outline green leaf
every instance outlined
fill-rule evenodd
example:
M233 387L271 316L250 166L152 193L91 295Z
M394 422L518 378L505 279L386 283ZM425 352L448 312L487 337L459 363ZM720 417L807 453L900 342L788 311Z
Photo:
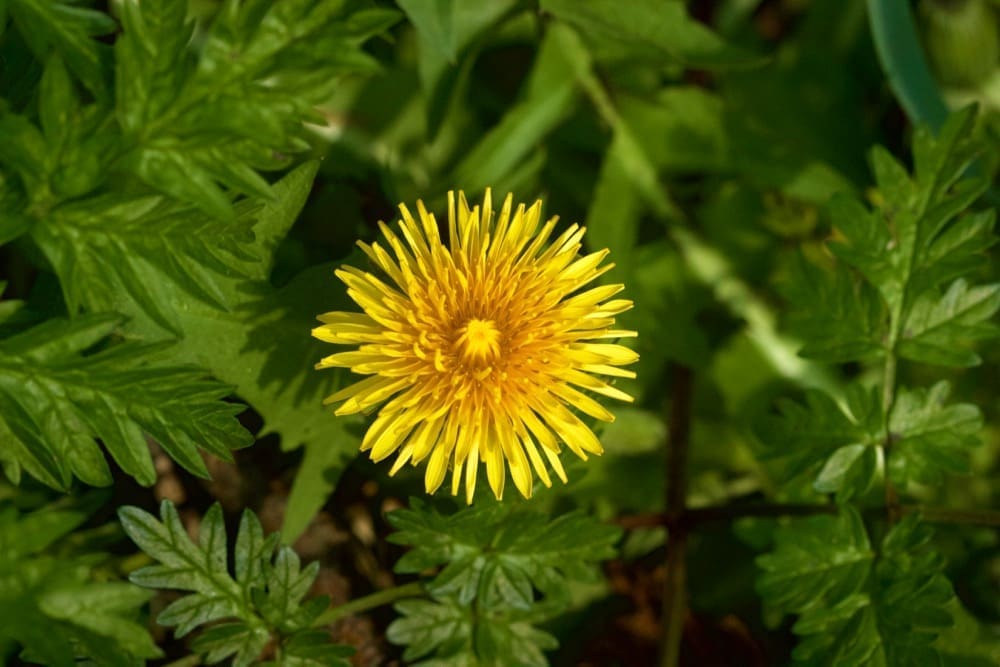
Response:
M881 544L879 557L868 577L866 590L806 611L794 626L794 631L804 637L792 654L799 665L830 664L854 666L883 665L890 667L940 664L940 657L934 643L939 632L953 624L947 608L954 596L949 582L942 573L944 560L930 549L931 530L915 516L909 516L891 529Z
M318 313L350 307L346 293L333 275L333 266L323 265L307 269L278 290L268 282L274 250L290 229L311 190L317 163L302 165L273 186L274 200L263 203L251 202L237 207L237 225L253 226L254 243L247 246L246 276L218 275L218 286L229 308L226 312L194 298L177 284L158 284L160 302L183 305L176 310L177 325L183 335L172 350L175 357L205 368L215 376L234 386L237 394L252 405L264 419L263 433L280 433L284 450L306 444L310 466L293 485L284 539L291 543L306 526L335 484L339 473L358 449L360 436L347 429L350 423L336 418L321 407L323 398L333 392L341 378L337 373L311 373L312 366L326 354L323 343L308 336ZM117 309L131 317L126 331L132 336L151 339L162 338L162 328L134 301L119 292L115 297Z
M532 626L517 614L492 614L487 622L478 622L472 610L456 601L405 600L396 604L395 609L402 615L388 627L387 636L390 642L407 646L403 658L415 667L477 667L481 665L512 664L527 667L545 667L549 664L543 652L559 647L553 636ZM432 655L430 659L420 660Z
M276 546L277 538L276 533L265 538L259 519L253 512L244 511L239 526L235 548L235 578L241 587L245 598L249 597L254 589L262 589L266 586L267 580L268 563Z
M93 94L99 98L106 96L108 79L106 71L109 53L108 47L93 38L113 33L117 28L115 21L105 13L74 5L79 3L47 0L9 0L8 10L16 26L36 58L46 61L54 49L63 58L67 65Z
M457 53L457 41L454 28L455 14L458 8L453 0L400 0L399 4L410 20L421 37L422 48L431 48L436 50L444 57L453 62Z
M464 95L473 60L482 37L490 37L499 26L496 21L517 7L517 0L499 0L483 3L448 0L405 0L399 5L411 20L418 35L420 52L418 66L421 84L426 94L427 138L429 142L436 137L441 128L452 100ZM469 56L460 63L462 54Z
M233 667L247 667L254 663L271 638L265 627L253 627L241 622L218 624L206 629L192 642L192 650L205 655L205 662L212 664L220 662L231 656Z
M898 350L900 357L927 363L949 366L966 367L981 364L979 355L967 348L973 341L997 337L1000 333L1000 328L988 321L1000 310L1000 284L995 284L972 287L963 279L957 279L942 296L927 291L913 306L905 322Z
M866 492L874 479L877 457L875 449L885 441L882 412L877 394L855 384L848 387L845 406L838 405L829 394L816 390L807 392L805 405L787 400L779 401L780 416L764 417L755 432L764 447L763 456L782 462L781 477L787 480L804 474L813 479L816 490L822 492L836 492L841 500Z
M307 626L314 619L305 614L298 614L302 605L302 601L317 576L319 569L319 563L315 562L303 569L296 553L289 546L281 546L278 550L273 567L270 568L267 584L267 602L260 607L263 614L274 625L296 629ZM320 611L327 606L324 602Z
M877 293L868 283L855 281L842 267L830 272L821 270L802 257L792 264L790 274L782 289L783 295L790 301L792 308L788 317L788 328L804 342L799 353L805 357L833 363L875 360L883 355L886 317L885 308Z
M830 163L817 158L819 147L804 147L803 142L817 135L817 129L811 126L799 130L800 136L789 136L783 119L780 132L769 128L772 113L767 115L767 124L752 115L762 103L758 94L746 102L748 109L737 112L731 109L733 98L695 86L672 85L663 88L651 96L615 91L614 103L645 154L656 168L669 174L714 173L730 176L735 173L750 185L762 190L778 190L788 197L818 205L825 204L833 193L853 191L853 182ZM794 105L804 104L805 100L793 99ZM755 91L760 87L747 83L751 90Z
M186 22L185 4L161 0L150 2L122 2L123 35L116 45L117 113L131 148L121 163L152 189L194 205L215 218L229 221L233 216L229 194L222 188L267 199L270 189L257 170L287 165L287 156L309 148L310 142L302 127L304 121L313 120L314 105L328 98L342 75L375 69L376 65L360 47L363 42L398 21L398 12L329 0L228 6L219 12L202 40L191 40L192 26Z
M880 210L870 211L858 201L845 195L834 199L830 206L831 219L844 237L844 242L830 244L835 255L858 270L880 292L893 319L888 345L898 345L901 356L945 365L971 365L977 357L961 350L949 355L947 348L963 340L995 335L994 330L975 326L993 314L1000 305L994 287L967 290L965 281L956 280L940 300L937 287L975 269L984 262L980 254L994 242L991 232L993 212L961 216L983 192L987 184L974 178L959 182L977 147L969 137L975 114L970 109L954 114L936 138L921 128L914 141L914 176L882 147L872 150L871 159L881 197ZM925 331L923 340L915 341Z
M50 617L78 626L94 634L111 640L128 653L139 656L158 656L160 652L144 625L120 614L132 614L152 597L152 593L124 583L84 584L73 588L63 588L45 593L39 599L39 608Z
M264 664L272 664L278 667L351 667L351 662L347 658L354 654L352 647L330 644L330 633L326 630L306 630L293 635L283 643L280 662Z
M834 606L864 588L874 557L863 522L855 509L850 506L841 506L838 516L820 516L794 521L776 530L774 551L758 557L757 562L762 571L756 588L769 605L782 612L800 613L813 609L824 609Z
M200 213L191 207L177 204L156 196L141 195L129 197L108 194L59 207L33 229L33 237L58 274L70 312L116 310L132 313L136 308L166 331L177 332L177 308L171 298L172 287L217 309L226 310L234 301L222 291L226 277L248 275L253 259L249 248L254 239L252 215L259 205L247 202L238 206L242 214L235 222L225 223Z
M79 101L74 90L63 60L57 56L48 58L39 88L39 116L41 129L50 145L58 145L66 139L67 130L79 105Z
M549 34L543 39L531 73L524 87L520 101L511 107L497 125L484 136L465 156L445 181L454 183L468 192L477 192L486 187L493 187L502 192L503 179L533 152L537 150L540 140L562 123L572 110L576 94L576 88L573 67L557 38Z
M158 621L164 625L179 625L181 635L196 626L209 621L235 617L250 622L255 618L237 583L229 576L224 558L220 563L218 549L213 543L221 539L224 548L225 540L221 508L215 503L206 514L200 528L202 539L197 544L190 539L173 504L164 500L161 506L162 523L153 516L138 508L125 506L119 510L119 518L126 533L145 552L160 563L141 568L130 575L131 582L150 588L169 588L192 591L194 595L179 599L162 611Z
M730 45L704 25L689 17L683 2L679 0L637 0L624 4L610 0L590 0L586 2L576 2L572 0L542 0L541 9L577 27L588 40L597 58L607 60L642 60L657 63L667 62L689 67L706 68L744 67L762 64L762 58Z
M0 164L6 167L19 176L29 199L44 198L48 175L47 147L43 133L27 119L0 109L0 141L4 146L4 151L0 155ZM13 220L6 224L16 229L4 235L15 237L22 227L30 226L30 222ZM8 191L5 186L5 204L25 203L18 193Z
M443 603L427 600L405 600L397 603L394 607L401 616L389 626L386 636L390 642L407 647L402 658L412 664L416 660L437 652L437 658L444 660L451 658L455 666L463 664L472 666L477 664L475 654L471 655L472 625L467 609L456 602ZM462 656L465 662L460 662L458 656Z
M96 504L85 502L67 506L65 502L20 515L11 506L0 504L0 644L9 652L11 642L22 649L20 659L29 663L71 667L80 659L88 657L113 667L129 667L139 659L157 657L161 655L140 617L140 609L150 597L150 593L126 583L107 581L106 568L97 569L106 558L98 554L79 553L80 543L64 538L90 516Z
M513 512L502 505L488 504L467 508L449 516L441 515L414 497L410 509L398 510L387 516L396 530L389 538L393 543L409 545L413 548L396 563L395 570L402 573L422 571L430 567L445 566L427 589L436 597L454 596L463 604L470 604L475 598L483 609L530 609L535 601L534 589L557 598L565 594L567 580L590 580L594 563L615 555L614 545L622 534L617 528L605 525L581 513L571 512L548 522L546 515L530 512Z
M199 448L231 461L230 449L248 446L253 440L234 417L243 408L221 400L231 392L227 386L205 378L201 370L161 363L163 346L129 342L86 353L118 329L121 318L107 315L88 315L72 321L51 320L0 341L0 420L13 437L2 442L8 458L16 461L38 480L59 489L67 487L74 476L94 486L111 484L110 472L94 440L98 437L119 467L147 486L156 481L146 436L154 438L175 461L194 474L208 476Z
M901 391L897 397L890 418L890 428L893 440L892 455L889 460L889 470L893 483L905 490L911 481L926 484L939 484L944 473L966 473L970 471L969 450L979 444L979 433L982 427L982 415L976 406L966 403L945 405L951 388L947 382L941 381L928 390Z
M278 547L278 534L264 537L258 518L250 511L244 511L235 544L235 577L227 569L227 543L221 507L215 503L202 518L197 543L188 536L174 506L167 500L161 504L161 521L137 507L123 507L118 511L122 526L131 539L159 564L141 568L131 574L130 579L143 587L178 589L191 592L167 606L156 619L162 625L176 627L175 635L180 637L206 624L225 621L201 631L191 646L211 663L233 656L233 665L248 665L254 662L269 641L278 640L295 649L295 660L278 664L313 665L327 657L338 659L351 653L349 648L329 644L329 633L322 633L325 640L311 631L311 624L329 605L327 597L304 599L319 570L318 562L302 568L298 556L288 546Z

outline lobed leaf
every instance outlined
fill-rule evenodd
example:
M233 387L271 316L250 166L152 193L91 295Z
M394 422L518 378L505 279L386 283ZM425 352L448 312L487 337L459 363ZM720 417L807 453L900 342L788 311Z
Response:
M819 516L793 522L778 529L775 534L775 549L771 553L758 557L757 562L763 573L757 581L757 590L769 604L783 612L801 613L814 609L827 609L840 603L864 588L874 557L863 522L855 508L841 505L838 516Z
M789 329L803 340L803 347L798 353L802 356L832 363L877 360L885 353L884 340L887 333L885 308L877 293L868 283L854 281L844 269L838 268L831 272L822 270L800 257L792 266L792 270L782 292L793 308L788 318ZM822 304L823 308L817 308L815 304Z
M841 500L864 493L874 481L877 467L877 449L885 440L882 410L877 394L856 383L847 388L845 405L840 405L826 392L813 390L806 393L805 405L784 399L777 404L781 415L763 417L756 429L756 434L763 446L763 456L781 462L780 476L784 479L791 479L802 475L810 477L816 490L824 493L835 492Z
M278 547L278 534L264 537L259 520L250 510L244 511L235 543L234 576L227 567L227 542L221 507L215 503L202 518L197 542L188 536L174 506L168 500L161 503L161 520L136 507L123 507L118 511L122 526L131 539L158 564L141 568L130 575L131 581L143 587L180 589L191 593L172 602L157 617L158 624L176 627L175 636L180 637L202 627L191 646L210 664L231 658L234 665L254 665L269 641L280 641L287 650L281 665L347 664L340 659L353 652L347 647L330 644L329 635L312 630L311 625L330 603L326 596L304 600L319 570L318 562L302 568L297 555L288 546ZM201 626L222 621L206 629Z
M805 611L793 628L803 639L792 653L797 665L830 664L854 666L881 665L888 667L940 664L940 657L934 643L939 632L952 624L947 606L954 597L950 584L942 572L944 560L930 549L931 529L920 524L918 516L910 516L892 528L881 543L879 559L869 571L865 590Z
M226 386L205 378L203 373L190 367L162 365L163 346L130 342L87 353L91 348L104 342L120 325L120 317L108 315L87 315L72 321L50 320L0 341L0 421L13 436L0 444L7 460L52 487L66 488L74 476L94 486L111 484L110 471L94 439L99 438L120 468L146 486L156 481L146 436L154 438L175 461L195 474L207 477L207 470L198 450L203 449L231 461L230 450L249 445L253 440L234 417L242 407L221 400L230 393Z
M421 600L408 600L397 603L394 608L402 615L388 627L387 636L390 642L407 646L402 657L415 667L475 667L493 664L515 664L527 667L547 667L548 663L543 652L559 647L553 636L532 626L516 614L492 614L484 622L468 607L454 600L437 601Z
M418 572L434 566L445 566L427 587L435 597L455 596L461 604L470 604L474 600L488 609L529 609L535 602L534 589L556 598L564 593L568 580L587 580L592 578L592 565L615 554L614 545L620 537L620 530L603 524L581 513L571 512L550 521L543 514L528 512L513 512L501 505L488 505L465 508L448 517L440 514L418 499L411 499L411 509L398 510L387 516L397 531L388 538L395 543L408 545L413 548L396 563L397 572Z
M948 382L940 381L928 390L902 390L895 401L890 418L890 428L893 441L892 454L889 460L889 473L894 484L904 490L913 482L924 484L939 483L945 473L968 473L970 469L969 457L970 449L978 445L983 420L979 408L967 403L945 405L951 389Z
M94 95L100 97L107 95L107 84L105 73L108 54L106 45L93 38L113 33L117 28L116 23L106 13L75 5L79 3L45 0L9 0L7 9L23 38L37 58L45 60L53 50L59 53L67 64Z
M963 279L957 279L942 296L927 291L914 304L906 319L898 349L899 355L904 358L938 365L964 367L981 364L981 357L967 347L976 340L993 338L1000 334L1000 328L989 322L1000 308L1000 284L995 284L972 287Z
M128 583L106 581L96 570L104 557L98 554L82 553L64 538L92 514L96 503L86 502L54 505L21 515L10 505L0 505L0 642L7 656L12 648L20 648L20 659L26 663L68 667L78 664L78 659L89 658L114 667L134 665L138 659L157 657L161 654L140 617L140 609L152 595Z

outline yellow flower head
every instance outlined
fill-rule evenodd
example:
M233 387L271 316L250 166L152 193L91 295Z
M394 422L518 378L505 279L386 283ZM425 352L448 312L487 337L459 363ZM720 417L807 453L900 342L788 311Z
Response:
M448 195L448 245L443 244L435 218L418 202L419 223L402 204L398 234L380 222L388 247L358 243L383 276L345 266L335 272L364 313L330 312L317 318L323 323L312 334L325 342L359 346L324 358L316 368L344 367L368 377L327 397L325 404L342 402L335 414L353 414L384 403L360 446L377 462L398 451L391 475L408 462L416 466L427 459L426 492L434 493L452 468L452 494L456 495L464 477L467 502L471 503L481 461L495 496L501 499L508 465L515 485L526 498L532 494L532 468L546 487L551 485L546 463L566 482L559 454L563 444L581 458L604 451L594 433L570 408L604 421L613 421L613 414L580 389L629 402L633 398L595 376L635 377L635 373L617 367L635 362L639 356L627 347L599 341L637 335L633 331L613 330L614 316L632 307L630 300L608 299L623 289L623 284L580 289L614 266L601 264L608 250L578 256L585 229L574 224L548 245L558 218L549 219L539 230L541 202L512 211L512 197L508 194L498 215L493 210L488 189L482 207L470 209L462 193Z

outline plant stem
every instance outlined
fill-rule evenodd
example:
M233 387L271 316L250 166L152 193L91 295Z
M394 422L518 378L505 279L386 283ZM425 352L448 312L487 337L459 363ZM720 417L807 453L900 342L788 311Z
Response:
M889 459L893 442L893 435L891 431L890 417L895 401L895 393L897 360L895 350L897 337L894 332L890 337L890 344L886 354L883 381L882 405L884 416L883 464L884 468L884 497L888 520L891 525L901 517L898 495L891 479L889 464ZM893 329L898 328L896 318L900 317L902 313L894 313Z
M900 506L901 514L909 514L918 513L926 521L934 523L978 525L1000 527L1000 510L969 510L915 506Z
M316 619L313 623L313 627L319 627L356 614L409 597L418 597L426 594L422 582L412 582L406 584L383 590L352 600L344 604L330 608Z
M666 475L666 510L667 522L670 527L666 550L666 577L662 613L665 629L661 665L665 667L678 667L686 612L686 553L687 529L681 520L686 512L686 473L690 439L692 376L690 369L679 365L673 367L671 397L668 420Z
M677 520L689 531L704 523L735 520L752 517L774 518L810 516L837 513L838 507L833 504L746 503L689 509ZM933 523L1000 526L1000 510L982 509L971 510L943 507L930 507L918 505L898 505L900 516L917 513L926 521ZM671 520L666 513L647 513L617 517L613 522L627 530L671 526ZM880 506L865 508L866 513L886 511Z

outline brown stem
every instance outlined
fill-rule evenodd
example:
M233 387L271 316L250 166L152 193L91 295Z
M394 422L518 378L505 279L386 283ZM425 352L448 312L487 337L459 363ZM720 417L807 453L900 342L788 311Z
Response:
M837 514L838 508L833 504L804 504L755 503L751 504L737 504L688 509L680 518L672 519L666 512L619 516L613 522L627 530L660 527L670 528L675 521L689 531L704 523L735 520L751 517L775 517L810 516L824 514ZM926 522L990 526L1000 526L1000 510L984 509L961 509L915 505L899 505L898 510L900 515L919 514ZM866 508L866 513L882 513L886 508L879 506Z
M666 474L666 515L669 532L666 550L666 579L664 587L663 620L665 627L663 650L661 660L662 667L677 667L686 613L686 568L685 557L687 537L687 528L682 521L687 511L686 506L687 461L690 441L691 407L693 378L690 369L677 365L672 368L672 386L668 420Z
M919 506L904 506L900 508L903 515L917 513L925 520L932 523L961 524L1000 527L1000 511L988 509L969 510L935 507L927 507Z

